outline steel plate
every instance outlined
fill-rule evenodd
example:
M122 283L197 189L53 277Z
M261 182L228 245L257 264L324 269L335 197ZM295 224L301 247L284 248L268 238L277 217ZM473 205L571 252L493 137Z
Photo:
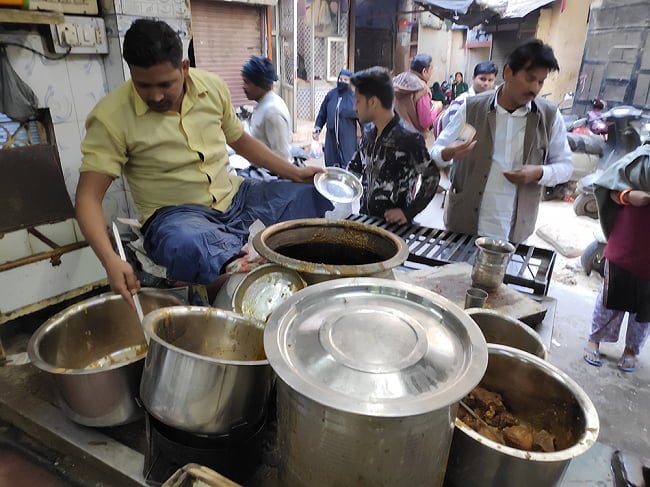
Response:
M360 197L363 191L361 181L352 173L340 168L331 167L326 169L324 173L318 173L314 178L314 183L317 190L324 196L331 201L338 203L349 203L354 201Z

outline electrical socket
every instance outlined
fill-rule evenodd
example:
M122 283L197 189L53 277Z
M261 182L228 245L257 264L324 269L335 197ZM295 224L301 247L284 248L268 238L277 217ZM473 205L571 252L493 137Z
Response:
M87 17L64 15L64 24L50 25L50 33L49 42L51 50L57 53L67 53L69 48L71 54L103 54L108 53L108 46L104 20L99 17Z

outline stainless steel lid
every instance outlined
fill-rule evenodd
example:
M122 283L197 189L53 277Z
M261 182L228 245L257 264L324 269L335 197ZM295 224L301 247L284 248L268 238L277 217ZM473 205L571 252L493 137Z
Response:
M373 416L402 417L426 413L445 407L459 400L481 381L487 366L487 345L479 327L460 308L441 296L411 284L384 279L363 277L332 280L310 286L295 294L276 309L269 319L264 336L265 351L270 364L280 378L296 391L323 405L347 412Z
M321 194L332 202L345 203L351 203L362 195L363 190L361 181L352 173L346 170L335 167L328 167L322 172L315 175L314 180L314 184L316 188Z

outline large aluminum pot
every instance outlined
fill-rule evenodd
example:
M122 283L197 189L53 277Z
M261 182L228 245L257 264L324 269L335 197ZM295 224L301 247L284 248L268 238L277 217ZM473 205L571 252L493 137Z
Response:
M28 355L34 365L52 376L60 408L72 420L83 425L100 427L120 425L131 422L142 417L143 411L136 402L144 360L147 348L143 332L135 312L121 296L113 293L106 293L87 299L69 307L49 319L33 334L28 345ZM163 307L182 304L180 300L172 294L152 289L143 289L140 298L144 313Z
M512 413L533 425L543 427L555 435L557 451L548 453L524 451L499 444L480 435L457 419L448 465L446 482L452 487L552 487L559 485L572 459L583 453L595 443L599 432L599 422L596 409L586 393L566 374L549 363L526 352L502 345L488 344L489 358L487 370L480 386L502 395L504 402Z
M214 435L220 435L257 428L265 417L269 395L273 382L273 372L264 353L263 337L264 325L252 319L228 311L212 308L186 306L169 308L146 315L143 325L150 341L140 389L142 401L147 411L164 424L192 433Z
M288 487L365 485L374 487L415 486L441 487L443 481L458 401L478 383L484 372L487 359L487 347L478 326L458 307L439 295L410 284L380 278L345 278L314 284L289 297L269 318L264 337L266 354L278 377L278 442L280 455L279 476L282 485Z
M489 310L480 308L472 308L464 310L478 325L485 337L487 343L491 343L505 345L525 351L543 359L547 359L547 350L539 334L529 326L520 321L493 310Z
M269 226L254 237L253 244L255 250L269 261L294 270L300 273L308 284L341 277L358 277L362 276L389 277L393 268L403 263L409 255L408 246L400 237L386 230L367 224L345 220L315 219L298 219Z

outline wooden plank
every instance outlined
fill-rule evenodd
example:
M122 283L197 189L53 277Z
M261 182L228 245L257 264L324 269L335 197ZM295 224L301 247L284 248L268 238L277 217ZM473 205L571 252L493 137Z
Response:
M36 24L64 24L64 15L60 12L51 12L31 11L1 8L0 11L0 23L13 23Z

